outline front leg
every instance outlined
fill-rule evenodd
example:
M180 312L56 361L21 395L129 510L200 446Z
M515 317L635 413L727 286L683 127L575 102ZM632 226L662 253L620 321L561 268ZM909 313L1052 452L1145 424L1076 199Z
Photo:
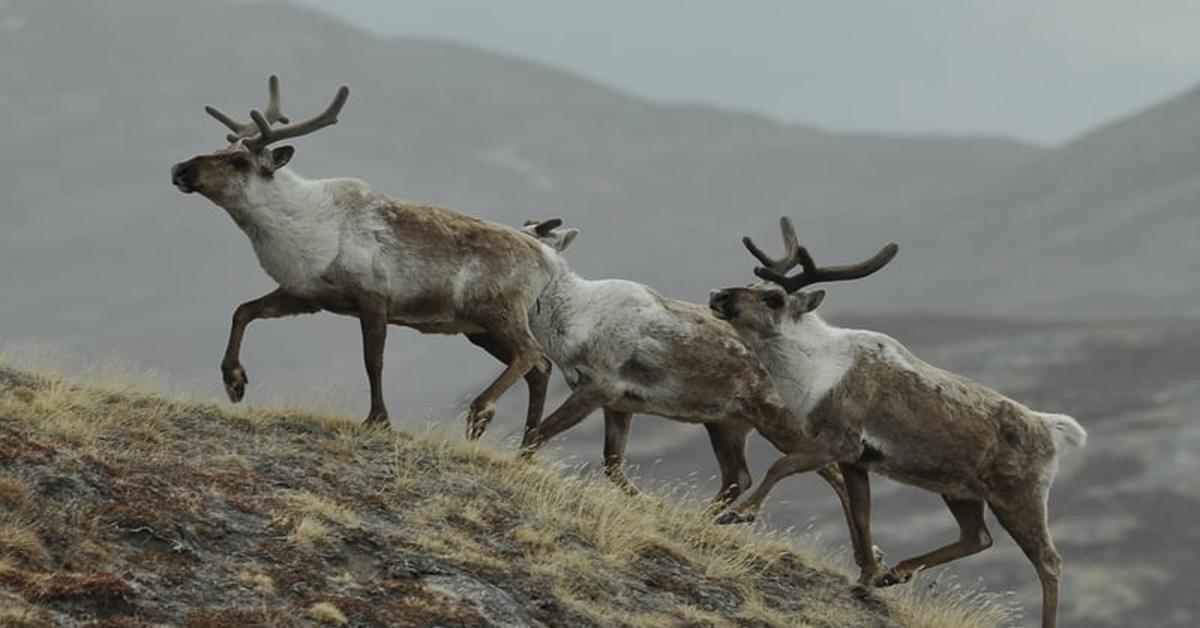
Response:
M805 448L783 455L770 466L760 486L739 505L721 514L715 521L719 524L730 524L754 521L763 502L776 483L786 477L819 469L833 461L834 457L817 442L808 442Z
M359 315L362 334L364 362L369 381L371 405L365 424L371 426L385 426L389 424L388 412L384 400L382 384L382 374L387 333L388 315L386 298L370 295L363 298L360 303Z
M623 469L624 453L632 420L632 413L604 408L605 432L604 448L603 453L605 475L628 495L636 495L639 491L626 476Z
M873 544L870 529L871 500L868 469L853 463L840 463L839 467L844 480L849 506L846 515L856 562L860 568L859 584L872 585L882 568L880 561L881 556Z
M225 354L221 364L221 368L226 391L231 401L236 403L242 400L248 380L244 369L240 363L240 351L245 329L254 320L266 318L276 318L320 311L320 306L310 300L290 295L280 288L262 297L241 304L235 311Z

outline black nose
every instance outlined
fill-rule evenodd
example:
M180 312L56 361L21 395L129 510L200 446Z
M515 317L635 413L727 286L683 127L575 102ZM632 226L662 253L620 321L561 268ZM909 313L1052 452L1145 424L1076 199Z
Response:
M175 164L171 169L172 183L182 191L187 192L194 191L196 179L196 171L195 164L189 161Z
M709 306L714 315L718 318L727 320L733 318L733 305L732 296L728 291L722 290L713 290L710 294Z

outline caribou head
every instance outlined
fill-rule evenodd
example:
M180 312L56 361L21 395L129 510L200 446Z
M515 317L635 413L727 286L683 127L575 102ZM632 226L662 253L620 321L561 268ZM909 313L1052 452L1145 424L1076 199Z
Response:
M205 111L231 131L226 137L229 143L227 147L175 164L171 169L172 182L183 193L198 192L219 205L228 208L249 203L251 198L262 198L252 193L270 185L276 173L290 161L296 150L290 146L282 146L267 150L272 143L309 134L337 122L337 117L349 96L349 88L343 85L337 91L333 100L324 111L309 119L293 124L281 111L278 76L269 77L269 99L266 109L250 111L251 122L239 122L213 106L206 106Z
M817 283L854 280L868 276L881 269L893 259L899 249L897 244L889 243L872 257L860 263L837 266L818 267L807 249L800 245L791 221L785 216L780 219L780 227L785 247L784 255L777 259L769 256L748 237L743 237L743 244L762 265L755 268L755 274L766 282L711 291L709 305L715 317L729 321L743 336L750 335L760 338L775 336L784 320L796 320L820 306L825 294L823 290L805 291L800 289ZM798 265L802 271L793 275L786 274Z

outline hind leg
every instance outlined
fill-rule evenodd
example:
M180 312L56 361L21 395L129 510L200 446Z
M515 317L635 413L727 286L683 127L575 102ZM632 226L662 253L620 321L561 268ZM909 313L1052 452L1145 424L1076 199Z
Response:
M944 501L958 523L960 530L959 538L955 542L918 556L902 561L886 573L875 579L875 586L888 586L909 581L916 572L980 552L992 545L992 538L986 527L984 515L985 501L972 499L955 499L942 494Z
M558 434L576 425L594 411L604 406L608 400L605 394L596 388L584 386L573 391L566 401L543 421L520 454L522 458L531 458L536 451L546 442Z
M745 450L746 438L751 428L750 424L728 420L726 422L705 424L713 450L719 466L721 475L721 485L710 503L710 507L715 511L726 506L733 501L752 485L752 478L746 461Z
M494 415L495 404L499 397L513 385L517 379L526 375L530 370L543 363L545 357L536 341L529 331L526 322L523 317L508 327L500 326L488 329L487 334L495 344L497 352L511 356L500 376L472 401L468 414L466 431L468 439L474 440L481 437Z
M1022 550L1033 565L1041 583L1042 591L1042 628L1055 628L1057 624L1057 608L1061 568L1061 557L1050 536L1047 519L1045 489L1030 492L1019 499L1009 501L1002 505L989 501L992 510L1002 525Z
M528 390L528 401L525 428L522 440L522 446L526 445L528 440L539 425L543 413L552 366L548 358L542 356L538 364L525 373L524 377ZM472 343L482 348L505 365L511 364L512 356L505 346L493 339L489 334L466 334L467 339Z

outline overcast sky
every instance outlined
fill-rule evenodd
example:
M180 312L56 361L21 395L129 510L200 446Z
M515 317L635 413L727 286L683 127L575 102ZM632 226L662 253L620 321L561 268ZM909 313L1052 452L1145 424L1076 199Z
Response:
M638 95L665 102L705 102L835 129L1002 134L1043 142L1057 142L1200 83L1200 2L1193 0L875 0L806 1L612 0L597 2L557 0L291 0L325 10L378 33L427 36L461 42L554 65Z

